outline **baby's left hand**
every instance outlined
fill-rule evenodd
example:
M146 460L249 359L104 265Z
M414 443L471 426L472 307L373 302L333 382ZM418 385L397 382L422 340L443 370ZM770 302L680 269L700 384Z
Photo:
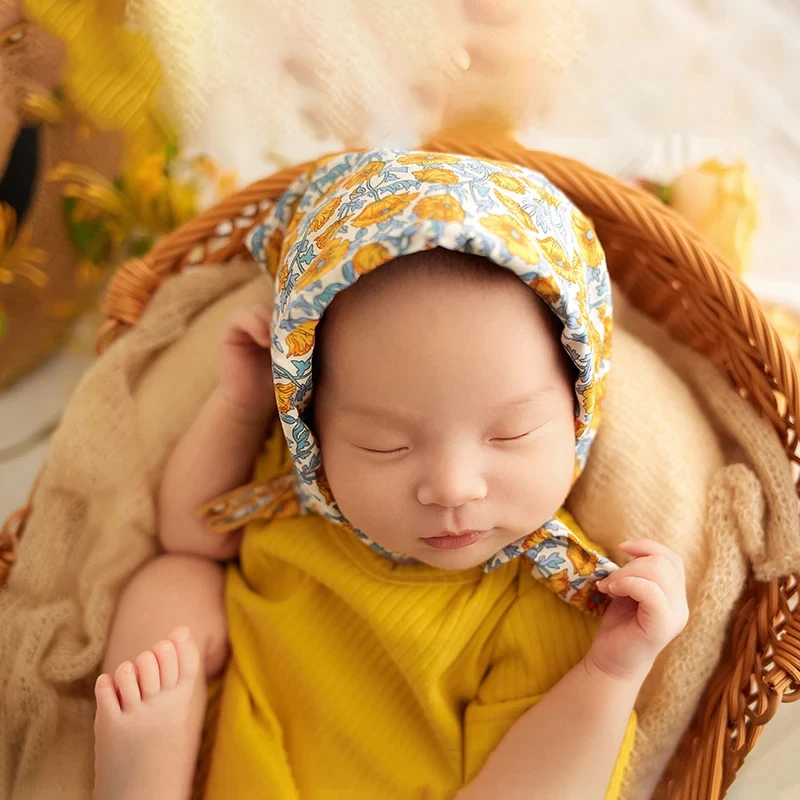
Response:
M606 674L625 680L642 679L651 668L656 657L683 629L688 619L684 568L682 559L670 549L651 540L642 539L624 542L619 547L635 559L596 584L598 589L608 594L612 600L606 611L587 657L588 666L602 670Z

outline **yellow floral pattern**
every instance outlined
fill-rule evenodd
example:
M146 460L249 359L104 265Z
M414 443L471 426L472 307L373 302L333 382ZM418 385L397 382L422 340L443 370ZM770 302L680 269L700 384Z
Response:
M294 357L306 355L310 351L313 346L314 338L314 331L318 321L310 320L297 325L287 336L287 343L289 355Z
M433 183L443 185L453 185L458 183L458 176L451 170L438 167L432 167L420 170L412 173L417 180L426 183Z
M561 341L576 370L575 477L581 475L597 428L610 365L611 293L604 255L590 222L561 191L542 176L527 169L455 155L378 151L346 154L317 163L289 189L269 215L251 233L247 243L255 257L265 263L275 250L276 232L282 232L281 266L276 287L272 356L277 402L285 437L295 465L296 491L302 513L318 513L346 528L383 555L402 563L408 557L384 550L362 532L352 528L339 509L324 478L319 444L303 418L312 394L315 325L335 296L367 273L400 256L438 247L479 255L518 275L548 306L563 326ZM493 557L484 565L487 571L521 555L530 560L533 573L562 598L590 614L603 610L594 583L617 567L582 542L559 514Z
M419 200L414 210L417 215L422 218L428 218L443 222L463 222L465 219L465 212L456 199L448 195L435 195L425 197Z
M400 195L394 195L374 201L368 205L353 219L352 224L356 227L364 228L384 222L399 214L416 199L419 193L408 193Z
M524 194L525 188L521 180L515 176L507 174L506 172L497 171L492 173L489 177L489 181L502 188L517 194Z
M483 219L483 226L489 231L500 237L511 256L517 256L532 264L538 263L540 257L538 250L531 242L528 234L517 218L506 214L502 215L489 215Z
M353 256L353 264L356 272L360 275L367 274L390 259L391 256L389 251L382 243L370 243L360 248Z

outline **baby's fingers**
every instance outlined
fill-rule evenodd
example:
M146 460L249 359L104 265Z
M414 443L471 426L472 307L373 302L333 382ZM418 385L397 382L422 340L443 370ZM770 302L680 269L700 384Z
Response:
M636 577L644 579L658 585L670 603L673 610L678 611L686 602L684 570L679 570L671 560L664 555L658 554L640 556L631 561L602 581L599 586L601 590L620 578L629 577Z
M661 556L669 561L682 576L684 572L684 564L682 558L674 551L664 545L649 539L635 539L622 542L619 546L621 550L633 557Z
M605 589L612 598L630 598L639 604L637 614L640 624L646 631L650 629L663 630L669 628L669 621L673 614L669 601L663 590L654 582L638 576L622 576L610 581Z
M240 309L232 316L229 328L229 338L240 338L240 333L254 341L263 348L270 348L270 311L264 307L258 306L252 309Z

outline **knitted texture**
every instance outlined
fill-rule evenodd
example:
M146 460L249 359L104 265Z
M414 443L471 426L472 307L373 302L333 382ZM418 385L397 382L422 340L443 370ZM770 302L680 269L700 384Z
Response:
M196 414L216 382L215 345L233 308L248 306L269 295L265 277L254 278L253 264L190 270L166 282L153 299L138 325L111 347L79 384L51 446L12 574L0 597L0 794L20 800L89 799L92 780L92 692L117 594L133 572L155 553L153 495L166 454ZM688 720L721 648L725 625L744 578L745 560L739 532L757 569L765 574L799 562L797 518L780 510L796 507L784 455L772 429L753 414L723 380L705 383L705 399L666 362L674 357L689 374L695 365L667 339L647 339L654 329L638 315L626 313L618 293L616 348L605 418L585 475L571 497L571 508L589 536L621 558L614 545L624 539L645 534L667 542L683 554L698 553L700 566L689 575L692 620L687 630L662 657L638 703L642 730L632 758L629 797L657 774ZM713 402L724 408L734 436L727 435L711 410ZM757 455L749 466L736 465L748 450ZM706 374L717 374L700 358L695 366ZM666 430L676 442L667 447Z

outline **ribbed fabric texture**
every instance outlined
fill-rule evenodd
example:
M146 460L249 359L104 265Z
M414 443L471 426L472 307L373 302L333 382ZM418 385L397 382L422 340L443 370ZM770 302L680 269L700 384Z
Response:
M230 568L227 601L233 656L226 680L206 798L365 798L445 800L475 775L513 722L548 691L589 649L596 622L572 608L533 579L527 560L519 558L486 575L480 568L453 573L421 565L396 565L376 554L348 532L315 516L249 527L244 540L239 568ZM631 725L621 761L626 759L634 730ZM617 797L618 774L608 797Z

